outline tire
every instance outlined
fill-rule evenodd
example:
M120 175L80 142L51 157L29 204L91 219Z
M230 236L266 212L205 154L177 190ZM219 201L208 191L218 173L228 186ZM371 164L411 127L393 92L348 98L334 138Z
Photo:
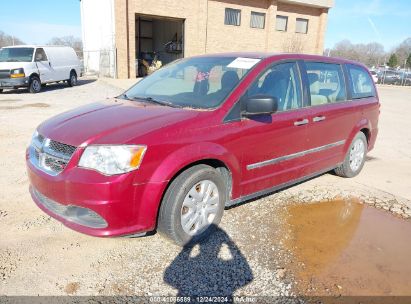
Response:
M345 158L343 163L334 170L337 175L343 177L350 178L355 176L359 174L364 166L367 149L367 141L366 137L363 132L358 132L354 138L348 150Z
M4 92L3 91L3 89L0 89L0 93Z
M72 71L71 70L70 77L67 81L67 84L71 87L72 87L77 85L77 76L76 72Z
M196 165L181 173L170 185L165 194L160 207L157 229L159 233L180 246L184 246L201 240L209 236L220 222L224 211L225 203L228 197L227 192L227 187L223 177L217 170L207 165ZM209 200L204 200L207 196ZM213 213L209 212L213 209Z
M30 80L28 89L30 93L34 93L32 94L38 93L40 92L42 87L41 82L38 76L32 76Z

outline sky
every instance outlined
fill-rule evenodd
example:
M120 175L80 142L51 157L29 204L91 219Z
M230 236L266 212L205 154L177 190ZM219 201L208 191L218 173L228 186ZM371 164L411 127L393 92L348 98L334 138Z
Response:
M81 37L80 0L75 0L0 0L0 30L7 34L17 37L27 44L44 44L54 37L70 36Z
M337 42L347 39L354 43L378 42L384 45L386 52L390 50L405 39L411 36L411 0L334 0L335 5L329 12L328 24L325 42L325 47L332 47ZM80 0L1 0L0 15L0 31L16 36L26 43L35 44L44 44L53 37L72 36L81 37Z
M354 43L358 43L379 42L384 46L386 51L390 51L395 46L411 36L411 0L334 0L335 5L329 12L328 21L328 25L325 42L325 48L332 47L338 42L342 40L347 39Z

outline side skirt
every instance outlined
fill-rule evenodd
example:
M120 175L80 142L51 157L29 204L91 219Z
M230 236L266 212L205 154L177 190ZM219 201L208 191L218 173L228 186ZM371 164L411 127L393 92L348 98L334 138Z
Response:
M337 165L314 173L294 180L260 191L232 200L228 201L225 205L226 208L260 197L264 196L268 194L272 193L281 189L287 188L291 186L308 180L312 178L320 175L330 171L334 169L340 165L341 164L337 164Z

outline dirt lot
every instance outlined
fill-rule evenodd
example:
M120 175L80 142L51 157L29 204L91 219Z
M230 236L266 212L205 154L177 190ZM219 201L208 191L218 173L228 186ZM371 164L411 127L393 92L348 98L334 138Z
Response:
M208 241L189 250L182 250L157 235L134 239L121 238L103 239L90 237L71 231L39 210L30 198L24 158L25 149L36 126L50 116L87 103L119 94L124 83L88 80L80 80L80 85L71 89L60 85L49 86L41 94L33 95L23 92L6 92L0 95L0 173L0 295L163 295L190 294L213 295L229 294L240 295L345 294L407 294L411 295L411 287L400 282L407 281L402 275L405 270L409 272L410 261L398 252L387 249L409 242L411 207L411 123L409 116L411 109L411 88L379 87L382 102L379 138L361 174L354 179L344 179L328 174L255 201L226 210L219 232ZM313 246L306 242L314 228L297 221L298 215L311 214L310 223L325 222L318 214L345 220L337 231L330 228L336 221L329 221L328 226L318 232L319 237L328 231L330 240L334 240L333 250L320 244ZM316 201L330 201L324 211L293 209ZM332 252L319 261L313 258L317 252ZM400 247L403 254L411 255L410 247ZM360 268L357 261L368 261L367 267ZM369 254L376 251L380 254L369 260ZM311 231L306 238L302 232L305 228ZM351 272L338 275L350 266ZM355 251L351 244L358 244ZM363 252L358 246L365 246ZM364 243L364 239L374 243Z

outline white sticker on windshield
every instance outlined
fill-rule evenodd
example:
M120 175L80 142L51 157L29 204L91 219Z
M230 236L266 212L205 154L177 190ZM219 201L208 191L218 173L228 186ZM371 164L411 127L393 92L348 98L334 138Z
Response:
M261 59L250 58L238 57L227 66L227 67L232 68L249 69L251 68L261 60Z

